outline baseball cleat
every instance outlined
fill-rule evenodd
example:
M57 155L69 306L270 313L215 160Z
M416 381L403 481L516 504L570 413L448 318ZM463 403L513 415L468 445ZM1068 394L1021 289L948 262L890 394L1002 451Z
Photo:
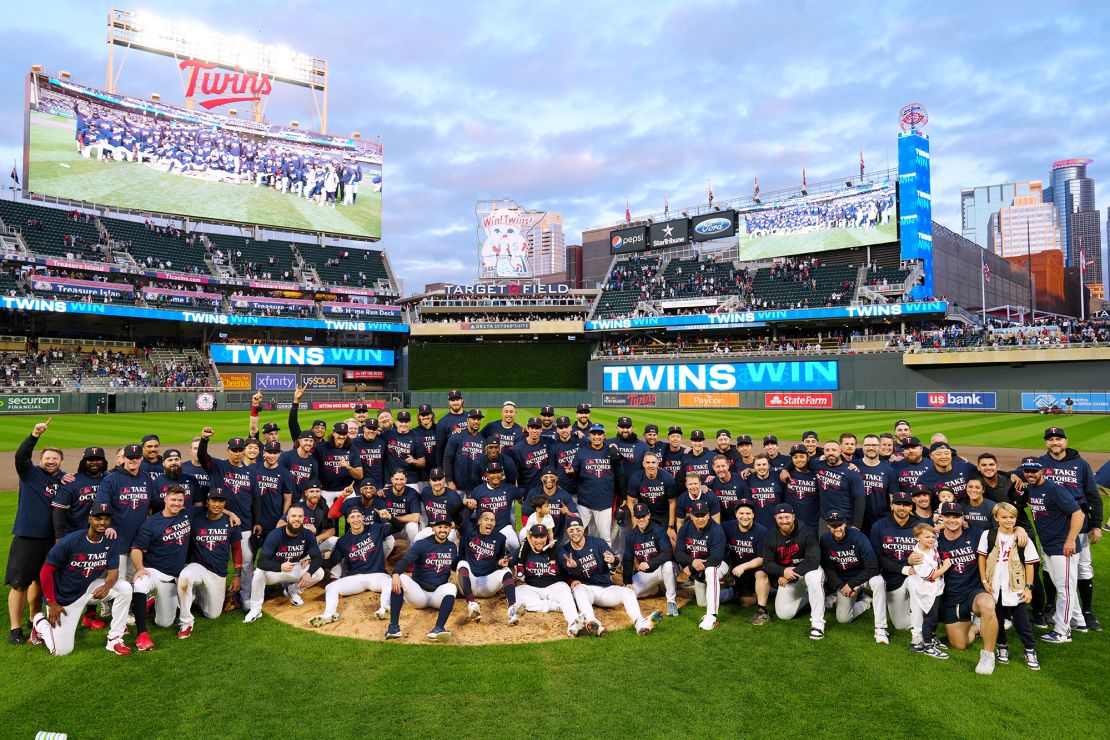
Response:
M1007 645L997 645L995 653L997 662L1004 665L1008 664L1010 659L1008 647Z
M452 633L444 628L436 627L426 635L429 640L440 642L446 642L450 640L452 636Z
M285 592L291 603L294 607L299 607L304 605L304 601L300 594L300 592L291 586L285 589Z
M29 633L28 642L32 645L38 646L44 644L44 641L34 628Z
M1038 657L1034 649L1026 649L1024 652L1025 662L1028 668L1035 671L1039 671L1040 667Z
M392 626L387 629L387 631L385 635L385 639L394 639L401 638L402 634L399 627L392 627Z
M1070 635L1065 635L1054 630L1041 636L1041 640L1050 643L1067 643L1071 642Z
M667 601L666 610L667 616L672 617L676 617L680 615L679 609L677 603L671 601Z
M1092 612L1084 612L1083 615L1088 630L1094 632L1102 632L1102 626Z
M468 618L472 621L478 622L482 620L482 615L480 607L476 602L470 602L468 605Z
M577 637L583 630L586 624L585 616L579 614L574 621L569 624L567 630L568 637Z
M137 636L135 644L137 649L140 651L149 651L154 650L155 646L151 638L147 632L142 632Z
M758 607L754 615L749 620L749 624L756 626L761 626L767 624L771 618L765 607Z
M1088 628L1085 622L1081 622L1073 619L1070 624L1070 628L1072 632L1088 633Z
M889 636L887 630L883 629L876 629L874 635L874 639L877 645L878 644L884 645L889 644Z
M646 619L650 620L654 625L662 621L662 612L658 610L655 610L648 615Z
M262 612L260 608L258 608L249 610L242 621L245 623L250 623L256 621L261 618Z
M191 625L187 626L181 626L176 634L179 639L186 639L190 637L193 629Z
M328 624L334 623L339 621L339 617L338 614L328 615L322 614L314 617L309 620L310 626L319 627Z
M812 627L808 635L811 640L821 640L825 637L825 633L823 629L815 627Z
M105 629L106 623L87 611L82 618L82 625L90 629L95 630Z
M717 624L717 618L712 615L706 614L699 623L699 628L706 631L714 629Z
M109 641L106 645L106 650L120 656L125 656L131 654L132 650L124 643L122 639L116 639L118 640Z
M24 644L27 642L27 638L23 633L21 628L14 628L9 633L8 642L13 645Z
M976 665L975 672L980 675L989 675L993 674L995 666L995 654L991 652L981 650L978 664Z
M514 604L508 608L508 624L512 626L517 624L519 622L520 616L527 612L524 604Z
M380 620L384 620L388 619L390 611L388 606L383 606L376 611L375 611L373 615L375 619Z
M637 634L643 636L651 632L654 626L654 622L649 618L643 618L636 624Z

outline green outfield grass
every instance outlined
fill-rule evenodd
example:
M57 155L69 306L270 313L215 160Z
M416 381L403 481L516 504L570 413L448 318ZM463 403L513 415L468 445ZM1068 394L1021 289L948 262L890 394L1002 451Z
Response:
M977 652L957 653L944 663L908 653L908 633L894 632L889 647L873 644L870 614L848 626L830 621L824 642L808 640L808 620L776 621L760 629L746 624L751 611L725 604L718 628L710 634L697 629L702 610L690 605L679 619L667 619L647 638L625 629L605 637L508 646L401 645L324 636L265 617L248 626L232 613L212 622L201 618L190 641L175 640L173 629L152 628L157 650L121 658L103 651L104 633L79 629L74 654L54 659L41 648L0 644L0 704L6 737L31 738L38 729L66 732L73 738L340 737L382 733L396 736L510 738L529 737L643 738L753 736L845 738L988 737L1094 737L1100 734L1110 696L1105 667L1110 633L1078 635L1072 644L1040 647L1042 672L1033 674L1018 659L986 678L973 673ZM16 496L0 493L0 564L7 553ZM1096 590L1095 611L1108 622L1106 586ZM1096 568L1105 573L1110 561L1105 544L1096 549Z
M638 430L652 421L663 429L675 423L682 426L686 434L698 427L710 435L723 427L735 434L746 433L756 438L775 433L782 443L799 440L804 430L816 430L824 440L846 431L862 434L892 430L896 419L909 419L916 434L926 440L933 432L944 432L954 445L1043 448L1043 429L1057 423L1066 429L1071 445L1085 452L1110 452L1110 415L1045 416L1030 414L924 412L728 410L596 409L591 417L615 431L615 420L626 413L631 416ZM144 433L157 432L164 445L186 445L207 424L216 429L218 439L247 434L248 412L217 411L106 415L55 415L46 439L53 445L68 448L97 444L110 447L137 441ZM37 421L47 418L43 416L8 416L0 427L0 451L13 451ZM350 417L343 411L300 411L300 425L306 428L319 417L330 423ZM287 411L263 413L259 422L276 421L283 429L282 437L288 439ZM538 414L538 408L519 408L517 419L522 425L529 415ZM485 409L486 420L499 417L500 409ZM556 410L573 417L573 408Z
M321 207L310 201L263 187L258 188L245 184L217 183L159 171L136 163L100 162L82 157L76 150L73 119L32 112L30 130L30 161L27 187L36 192L65 198L138 210L188 215L200 218L268 225L292 229L380 238L382 195L371 191L369 184L361 188L357 204L335 208Z

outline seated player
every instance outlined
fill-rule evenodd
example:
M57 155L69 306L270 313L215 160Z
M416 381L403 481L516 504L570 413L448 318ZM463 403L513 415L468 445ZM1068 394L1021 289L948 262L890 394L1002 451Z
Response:
M457 570L457 581L467 603L468 617L473 621L480 621L482 617L481 609L475 598L491 598L499 591L504 591L508 604L508 624L515 625L518 620L518 609L516 605L515 584L509 565L509 554L504 535L494 530L496 518L492 511L486 510L480 513L476 524L468 520L459 541L459 562Z
M323 579L322 556L315 536L304 527L304 507L295 503L286 512L284 526L273 531L266 538L260 550L258 564L253 577L251 596L247 604L248 610L243 622L249 623L260 619L266 585L285 584L285 592L293 606L303 606L301 592Z
M325 609L323 613L310 619L310 624L317 627L339 621L338 606L340 596L349 596L368 591L380 593L379 609L373 615L378 619L385 619L389 612L386 594L390 588L391 580L385 569L384 540L401 525L393 520L388 510L382 510L376 515L382 519L383 523L373 523L368 521L361 508L354 507L348 512L347 519L348 530L336 541L333 549L325 555L323 566L326 570L342 567L344 575L325 586Z
M706 612L698 626L707 631L715 629L721 599L720 580L724 574L722 566L725 556L726 545L723 531L718 523L711 518L711 510L708 500L695 500L688 509L689 517L679 530L675 550L675 559L678 564L688 569L694 580L695 595L698 606L706 606Z
M434 628L426 635L429 640L443 642L450 640L453 635L446 628L446 623L456 600L457 588L448 580L458 560L458 547L447 538L451 530L451 522L444 518L431 523L433 536L412 543L393 569L390 600L390 623L386 633L386 639L402 638L399 622L401 607L406 601L416 608L431 608L440 610ZM411 568L412 576L407 573Z
M811 622L810 639L819 640L824 638L825 619L824 577L821 568L819 543L814 531L798 524L792 503L784 503L775 508L776 529L769 532L764 544L764 568L776 590L775 613L778 618L786 620L793 618L808 601L811 609Z
M465 504L476 511L487 510L492 511L496 516L495 530L504 535L508 549L515 551L520 548L520 540L513 524L514 514L513 503L525 495L522 490L505 482L505 468L500 461L487 462L485 480L474 488L464 499Z
M187 564L177 578L180 621L178 636L181 640L191 636L195 622L191 609L195 597L199 591L201 610L208 619L216 619L222 612L228 590L226 578L228 562L232 562L234 573L229 593L236 593L240 590L242 573L242 551L239 531L224 511L226 500L222 489L216 488L209 492L205 509L191 515L190 547Z
M460 513L464 507L462 498L459 494L446 486L446 479L444 469L435 466L428 473L429 480L427 485L424 485L419 498L422 509L420 520L422 527L414 539L424 539L433 535L432 529L426 523L435 520L447 519L458 524ZM458 542L459 532L453 530L449 536L452 541Z
M572 592L566 581L567 575L557 548L550 546L550 533L543 524L534 529L530 530L518 553L510 559L510 565L524 582L516 588L517 618L526 611L541 613L557 610L561 611L567 622L567 635L572 638L578 636L583 630L587 620L578 611ZM567 517L573 521L578 517Z
M748 622L759 627L770 620L767 607L771 585L763 568L763 543L767 534L767 528L755 521L755 508L753 502L742 498L735 507L736 518L721 525L725 535L727 562L735 582L731 590L735 600L745 607L756 604L756 612Z
M564 566L571 579L571 589L580 612L586 619L586 631L601 638L608 630L597 620L593 609L595 605L605 607L623 605L638 634L647 635L662 615L656 611L647 617L642 616L634 589L615 585L610 575L619 560L605 541L597 537L587 536L581 519L576 517L567 520L567 532L570 541L561 550Z
M829 513L826 522L829 532L822 535L820 541L822 562L825 572L826 581L836 594L836 618L839 623L852 622L873 605L875 610L874 619L875 630L874 639L877 644L888 644L886 605L886 583L880 572L877 557L871 544L861 531L849 525L842 513L833 511ZM870 595L861 596L860 591L870 590Z
M665 590L667 616L679 616L679 611L676 599L677 585L673 550L666 529L653 521L651 508L645 503L636 503L632 509L633 526L626 535L622 565L622 576L625 585L631 588L638 598L657 595L660 588Z

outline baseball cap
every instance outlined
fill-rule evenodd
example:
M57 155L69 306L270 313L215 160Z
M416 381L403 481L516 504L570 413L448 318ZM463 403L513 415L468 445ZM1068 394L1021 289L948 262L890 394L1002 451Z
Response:
M632 516L636 518L641 518L650 515L650 509L645 503L638 503L634 505L632 512Z
M430 526L445 525L449 525L453 522L445 515L441 514L428 523Z
M939 441L932 444L929 449L930 453L941 449L945 449L950 451L953 449L947 442Z
M725 436L731 439L731 432L727 429L720 429L715 433L715 437Z
M357 413L368 412L368 408L367 404L363 403L359 403L354 406L353 411Z
M804 454L808 455L808 451L804 444L796 443L792 444L789 451L790 455L799 454Z
M926 495L933 496L932 492L928 489L920 486L915 486L917 487L912 488L909 494L912 497L920 495Z
M738 510L740 508L748 508L754 512L755 506L751 500L747 499L739 499L734 506L734 510Z
M507 407L511 407L515 409L516 407L515 401L507 400L503 402L502 407L503 409Z
M280 442L273 441L265 443L262 450L266 453L278 453L282 452L282 450Z
M690 435L691 441L705 441L705 435L702 430L693 430Z
M154 434L148 434L143 436L141 440L140 444L144 444L150 441L160 441L159 435Z
M445 474L443 469L438 467L430 469L428 476L430 481L431 480L445 479Z
M658 425L654 424L647 424L644 428L644 434L653 433L658 434L659 430Z
M129 444L124 447L124 451L123 453L125 458L134 459L142 458L143 456L141 445L137 444Z
M775 507L774 512L775 515L782 514L797 514L792 504L788 503L780 503Z
M303 439L314 439L314 437L310 431L305 430L299 433L297 438L298 440Z
M1054 437L1066 438L1066 435L1063 429L1058 427L1051 427L1046 429L1044 433L1044 439L1047 440Z
M359 488L362 489L368 488L375 489L377 488L369 478L364 478L360 483Z
M547 537L549 533L549 530L547 526L541 523L538 523L531 526L528 531L528 535L535 537Z
M554 407L550 406L543 406L540 412L540 416L555 416L555 411Z
M396 416L396 421L401 422L411 422L411 416L410 412L406 411L400 411Z
M586 403L580 403L576 409L576 413L590 413L591 409L590 404Z
M904 419L897 419L894 425L895 428L899 426L904 425L908 427L911 426L909 421Z
M567 515L565 519L565 529L569 530L570 528L575 527L584 527L582 520L579 516L575 515Z
M452 389L448 394L448 400L459 400L463 399L463 395L461 391L457 389Z
M913 447L920 447L922 446L920 441L917 437L911 436L903 440L901 444L901 448L905 449Z
M901 504L912 505L912 497L908 492L898 491L892 494L891 499L891 504Z
M319 419L312 421L311 427L323 426L327 426L325 420Z
M322 486L319 480L315 479L311 479L304 485L303 489L306 491L312 489L322 489Z
M83 455L83 459L106 459L104 447L92 446L85 448Z
M671 434L676 434L676 433L681 435L683 432L682 427L677 425L673 425L668 428L668 436Z
M263 433L268 433L278 431L281 429L276 423L270 422L263 425L262 430Z
M589 429L589 433L593 434L594 433L600 433L604 434L605 430L604 426L600 424L593 424Z
M103 503L94 503L89 510L89 516L96 516L111 515L111 508L109 504L101 502Z
M772 444L778 444L777 436L773 435L765 435L762 441L763 445Z
M467 414L468 418L473 418L480 419L484 418L483 412L479 409L472 409Z
M943 502L939 508L939 512L942 516L947 515L955 515L962 516L965 514L962 506L955 502Z
M842 525L847 524L847 519L839 512L833 512L828 513L830 514L825 519L826 523L829 528L834 528Z
M736 438L736 446L752 445L753 442L751 436L746 434L740 435Z
M1039 470L1043 468L1043 464L1037 457L1030 456L1022 458L1020 466L1024 470Z
M207 499L217 499L226 500L226 495L221 487L213 487L207 495Z
M802 436L803 441L807 439L812 438L819 441L819 436L817 432L812 430L804 432Z
M249 437L245 439L245 445L249 447L250 446L254 446L261 447L261 443L259 439L255 437Z
M433 413L432 405L426 404L421 404L418 408L418 415L428 415Z
M558 475L556 468L552 465L545 465L540 472L540 476L549 475Z
M486 469L485 469L487 473L504 472L504 466L500 462L494 461L487 462Z
M378 430L380 427L379 423L377 419L372 417L366 419L363 425L364 429Z
M542 420L538 417L530 417L527 421L526 426L530 428L542 428Z
M633 425L631 418L627 416L622 416L618 418L616 426L619 428L631 428Z
M559 416L554 423L557 428L565 428L571 426L571 422L568 416Z
M176 457L177 458L181 458L181 454L179 450L171 448L163 452L162 457L164 462L167 459Z
M690 514L694 516L708 516L710 512L708 501L700 500L692 503L689 510Z
M332 426L333 433L342 434L348 434L348 425L344 422L337 422Z

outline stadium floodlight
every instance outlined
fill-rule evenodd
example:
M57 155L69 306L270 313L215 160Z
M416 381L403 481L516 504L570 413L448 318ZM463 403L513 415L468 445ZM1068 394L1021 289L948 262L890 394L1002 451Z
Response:
M850 179L845 181L845 187L849 189L853 187L853 183Z
M68 80L71 78L71 74L67 71L63 70L59 70L59 78L62 80Z
M156 102L160 101L161 97L159 93L153 91L150 95L150 99L155 102Z
M31 65L31 70L36 73L41 73L43 69L43 68L41 64L35 64Z

